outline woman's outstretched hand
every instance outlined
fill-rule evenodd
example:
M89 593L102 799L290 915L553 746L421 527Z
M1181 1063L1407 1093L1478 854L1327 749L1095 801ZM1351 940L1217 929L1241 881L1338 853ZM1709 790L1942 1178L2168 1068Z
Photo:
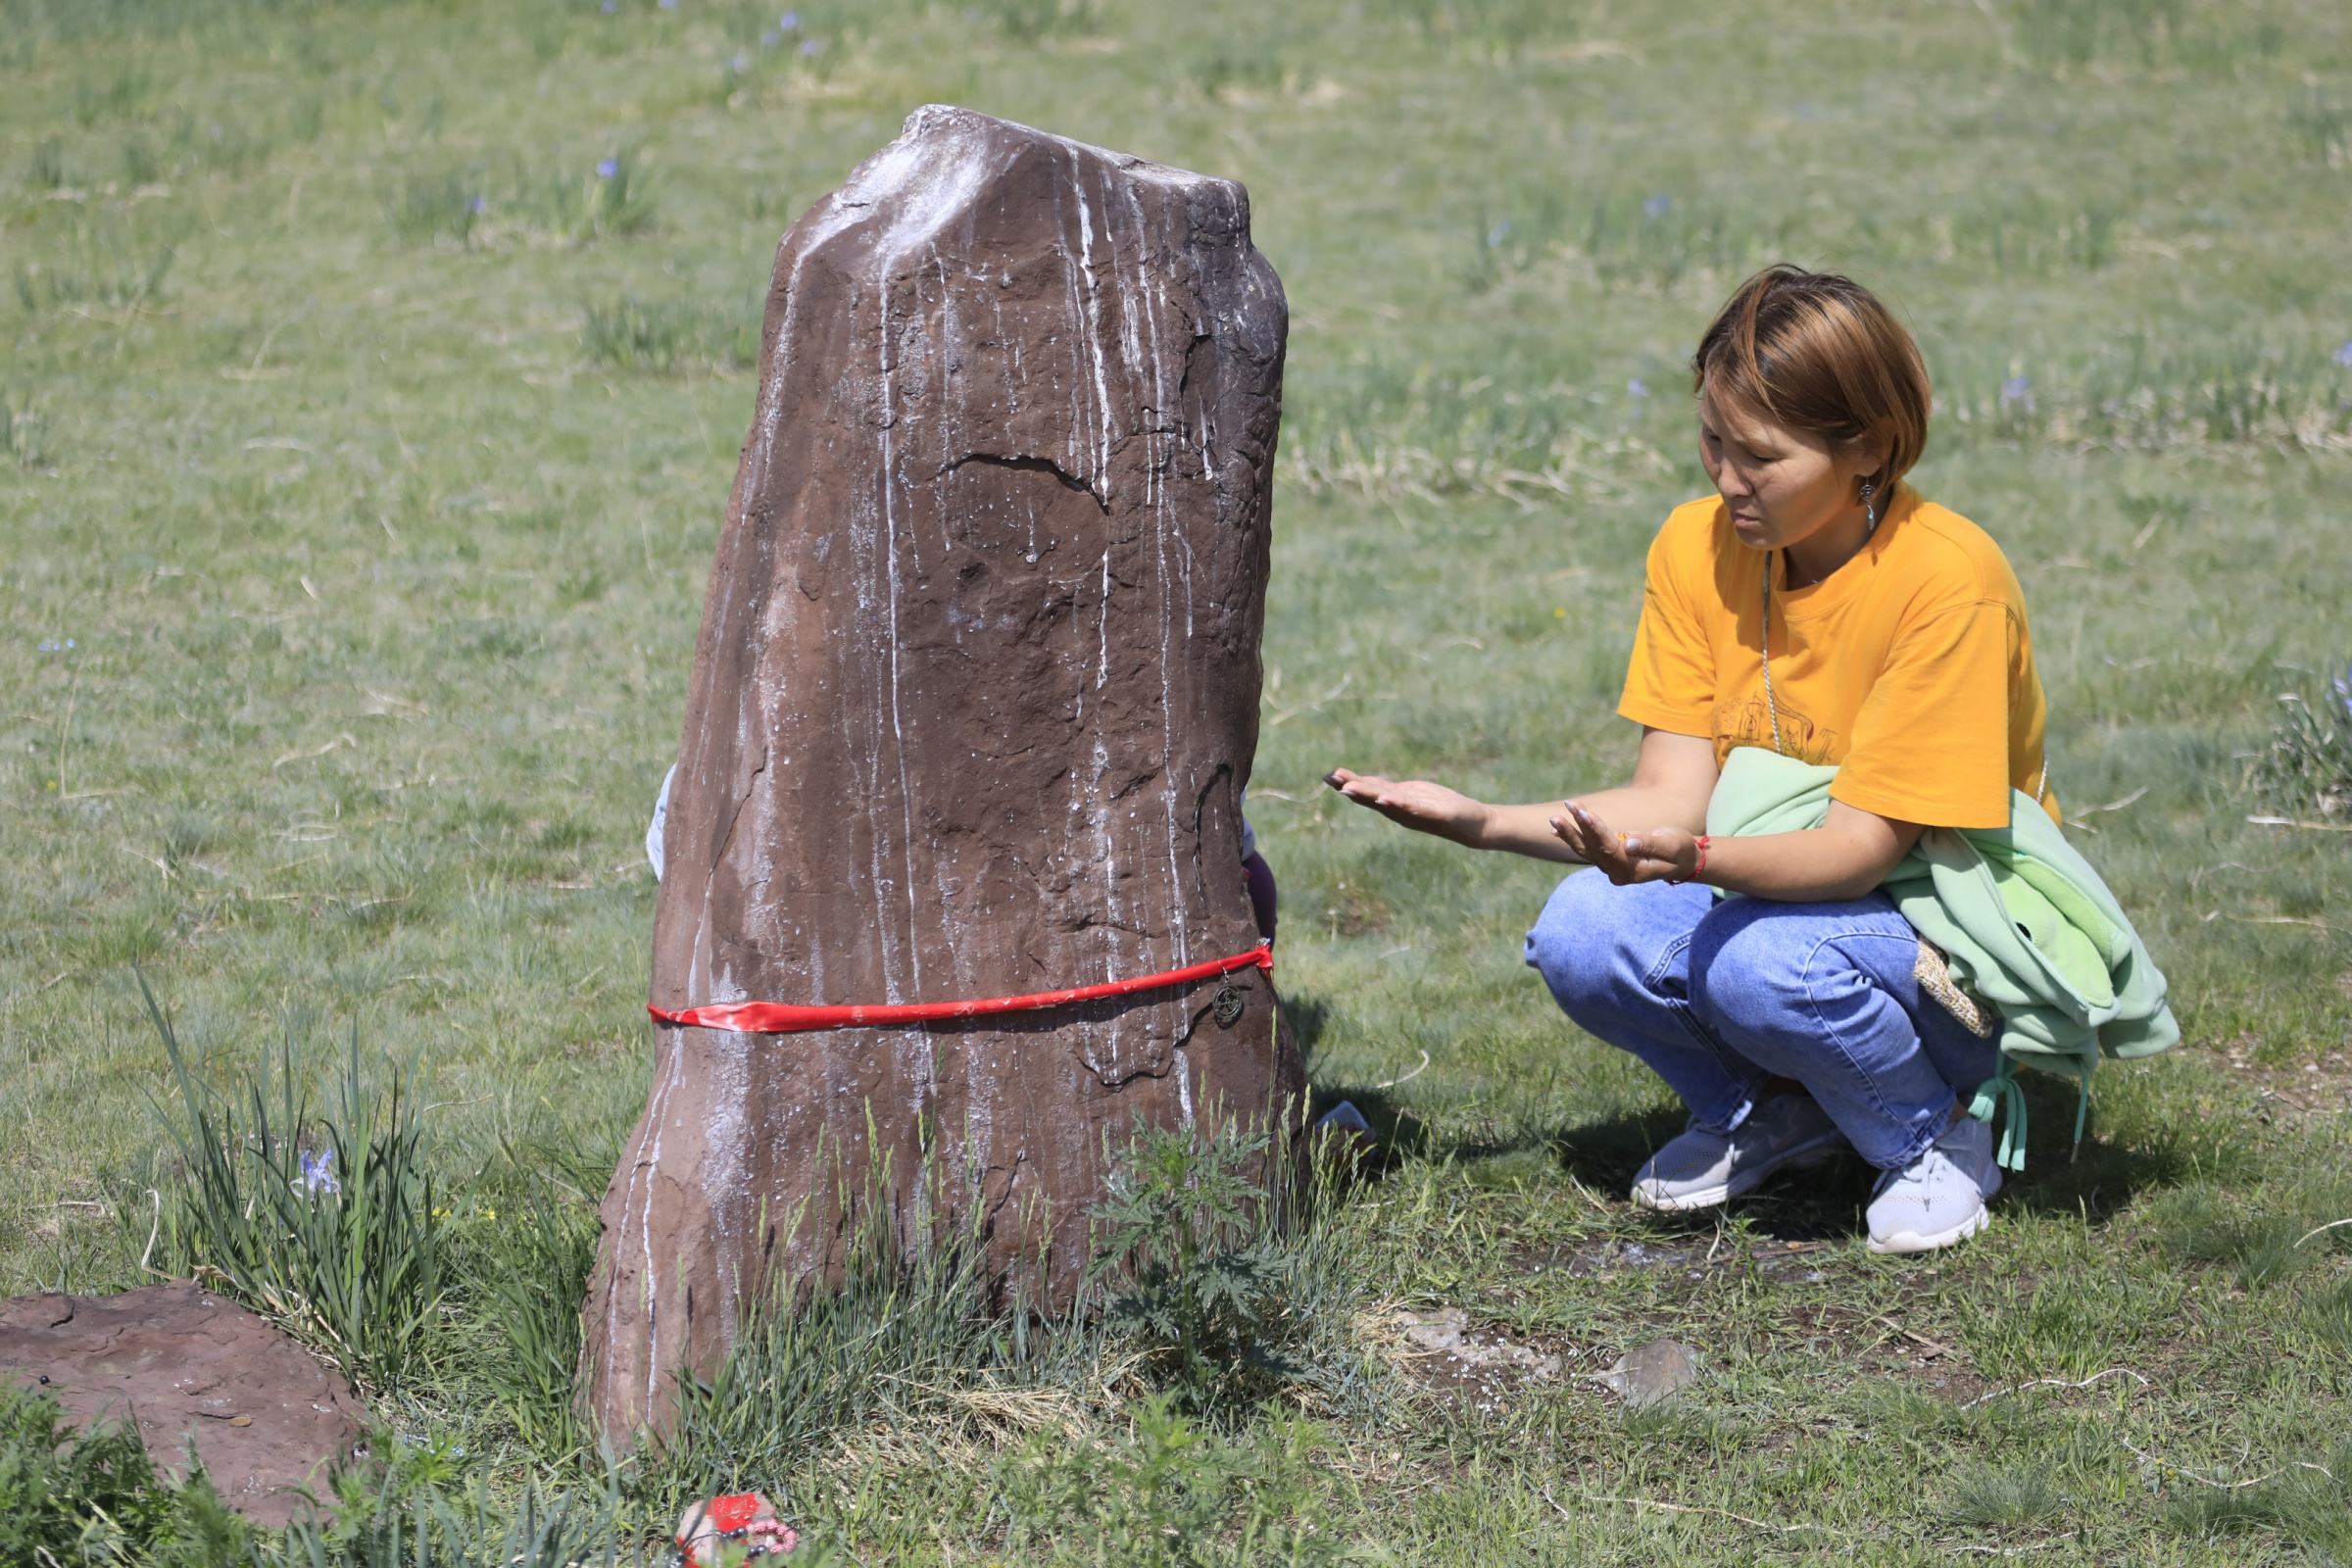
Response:
M1618 834L1583 804L1571 800L1549 821L1553 833L1576 858L1601 870L1615 886L1687 878L1694 872L1698 858L1696 837L1682 829L1666 826L1636 834Z
M1476 848L1494 810L1491 807L1451 789L1425 780L1393 781L1339 768L1326 775L1325 783L1351 801L1375 810L1402 826Z

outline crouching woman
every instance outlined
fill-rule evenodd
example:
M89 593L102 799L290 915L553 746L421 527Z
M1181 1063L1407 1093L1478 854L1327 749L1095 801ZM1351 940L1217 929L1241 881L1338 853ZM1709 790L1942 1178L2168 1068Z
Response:
M1883 884L1930 828L2009 829L2014 809L2056 811L2043 760L2044 707L2020 582L1988 534L1902 483L1927 442L1931 387L1915 343L1876 297L1847 278L1779 267L1748 280L1718 314L1693 356L1700 456L1717 494L1674 510L1648 551L1644 602L1619 712L1643 727L1632 783L1561 803L1491 806L1438 785L1334 771L1327 783L1402 825L1464 844L1589 865L1560 884L1527 938L1527 956L1576 1024L1645 1062L1687 1102L1690 1124L1640 1171L1631 1196L1644 1206L1681 1211L1725 1202L1781 1169L1851 1149L1883 1174L1868 1215L1871 1250L1906 1253L1953 1245L1980 1230L2000 1178L1987 1124L1967 1115L1967 1101L2000 1066L1993 1033L1949 984ZM1707 823L1730 759L1742 748L1762 749L1829 777L1826 816L1799 830L1710 836Z

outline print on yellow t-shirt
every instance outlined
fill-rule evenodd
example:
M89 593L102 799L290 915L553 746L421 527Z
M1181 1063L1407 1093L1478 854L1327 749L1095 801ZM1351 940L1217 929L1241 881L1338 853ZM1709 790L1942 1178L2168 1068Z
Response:
M1710 714L1710 733L1715 742L1717 766L1721 767L1732 749L1744 745L1776 750L1775 710L1760 690L1748 697L1716 703ZM1826 765L1837 761L1842 754L1839 732L1818 725L1777 691L1778 751L1813 765Z
M1899 486L1885 518L1863 550L1820 583L1790 588L1778 553L1769 558L1783 573L1771 595L1771 702L1762 675L1765 554L1740 544L1720 497L1691 502L1671 513L1648 553L1644 606L1618 711L1643 725L1712 740L1719 764L1738 746L1775 747L1775 709L1780 751L1808 762L1839 767L1832 797L1887 817L1936 826L1984 829L2007 825L2012 787L2034 795L2058 815L2043 770L2044 696L2034 667L2023 591L1999 547L1975 523Z

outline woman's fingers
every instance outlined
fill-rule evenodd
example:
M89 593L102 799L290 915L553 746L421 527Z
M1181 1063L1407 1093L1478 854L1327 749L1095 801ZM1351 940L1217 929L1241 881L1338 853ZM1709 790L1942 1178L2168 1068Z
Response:
M1384 814L1401 825L1455 838L1475 822L1483 808L1477 802L1446 787L1423 780L1393 781L1341 768L1326 775L1326 783L1348 799Z
M1580 858L1602 871L1618 886L1635 880L1635 866L1629 856L1626 842L1596 815L1579 802L1567 802L1564 825L1573 831L1563 831L1560 836Z
M1326 776L1325 783L1350 801L1382 808L1392 803L1399 787L1383 778L1357 774L1346 769L1336 769Z

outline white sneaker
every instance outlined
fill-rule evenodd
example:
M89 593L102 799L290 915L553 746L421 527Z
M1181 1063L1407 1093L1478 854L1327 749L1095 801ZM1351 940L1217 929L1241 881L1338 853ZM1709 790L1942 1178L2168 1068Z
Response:
M1904 1169L1886 1172L1867 1214L1870 1252L1883 1254L1923 1252L1955 1245L1984 1229L1988 1222L1985 1200L1998 1192L2003 1178L1993 1155L1991 1128L1960 1113L1933 1145Z
M1686 1211L1714 1206L1752 1190L1783 1166L1820 1164L1845 1147L1846 1140L1814 1100L1804 1094L1779 1095L1757 1102L1744 1121L1729 1136L1690 1128L1660 1149L1637 1175L1629 1195L1637 1205L1657 1210Z

